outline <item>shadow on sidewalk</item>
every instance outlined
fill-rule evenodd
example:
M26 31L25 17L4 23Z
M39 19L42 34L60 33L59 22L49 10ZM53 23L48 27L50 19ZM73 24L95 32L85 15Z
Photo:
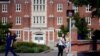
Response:
M85 51L84 52L80 52L79 51L78 56L100 56L100 51L91 52Z

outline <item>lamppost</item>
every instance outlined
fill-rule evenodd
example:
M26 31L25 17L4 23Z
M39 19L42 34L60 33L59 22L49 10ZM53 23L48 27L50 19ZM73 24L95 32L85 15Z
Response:
M67 10L67 15L69 18L69 34L70 38L69 36L70 40L70 45L69 52L71 55L71 43L72 35L71 35L72 23L74 23L74 21L72 21L72 19L74 15L74 10Z

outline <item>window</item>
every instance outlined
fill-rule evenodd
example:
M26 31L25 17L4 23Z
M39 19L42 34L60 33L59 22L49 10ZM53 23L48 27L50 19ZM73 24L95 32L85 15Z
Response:
M91 17L86 17L85 19L88 25L91 25Z
M63 4L57 4L57 12L62 12L63 10Z
M33 0L34 4L33 5L33 11L37 12L38 11L45 11L45 0Z
M43 40L43 34L36 34L35 36L35 40L39 42Z
M43 37L35 37L35 40L43 40Z
M21 25L21 17L16 17L16 25Z
M87 5L86 8L86 12L90 12L90 10L91 6L89 5Z
M16 31L17 38L20 38L21 36L21 31L19 30Z
M61 17L57 17L57 25L62 25L63 23L63 18Z
M74 5L73 4L73 9L76 14L78 11L78 7Z
M16 12L21 12L21 4L16 4Z
M2 4L2 12L7 12L7 6L8 8L7 4Z
M2 23L5 24L7 23L8 18L6 17L2 17Z
M33 24L45 24L45 16L33 16Z

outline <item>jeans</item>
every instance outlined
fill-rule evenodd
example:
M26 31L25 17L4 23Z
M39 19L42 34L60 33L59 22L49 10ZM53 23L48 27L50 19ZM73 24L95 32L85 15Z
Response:
M59 45L58 48L58 56L63 56L63 49L64 49L62 45Z
M17 55L14 51L12 47L6 47L5 52L5 56L7 56L9 51L15 56L17 56Z

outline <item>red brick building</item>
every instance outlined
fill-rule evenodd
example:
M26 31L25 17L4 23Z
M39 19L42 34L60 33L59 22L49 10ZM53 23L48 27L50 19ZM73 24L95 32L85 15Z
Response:
M7 0L9 1L4 0L0 0L0 19L4 24L8 22L12 22L13 24L13 28L9 30L16 32L18 41L35 42L35 43L44 44L48 44L48 45L53 43L57 40L58 36L58 31L60 30L59 27L64 24L65 25L67 26L68 22L67 21L68 17L66 15L66 11L70 9L74 9L75 13L78 12L79 12L79 13L81 17L85 17L87 23L91 30L92 28L95 29L99 29L100 25L100 19L92 18L91 17L91 13L89 4L88 6L85 6L79 7L73 6L75 5L70 2L66 0Z

